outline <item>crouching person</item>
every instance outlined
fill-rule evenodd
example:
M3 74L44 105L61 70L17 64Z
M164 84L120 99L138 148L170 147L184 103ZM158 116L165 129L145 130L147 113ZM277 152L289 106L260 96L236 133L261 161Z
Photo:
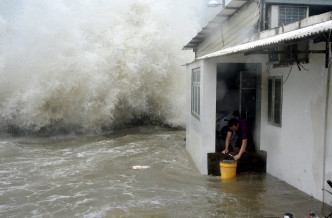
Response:
M239 136L238 137L234 151L238 153L234 156L234 160L239 160L243 154L246 150L249 151L248 147L251 148L253 147L252 142L252 136L251 129L249 125L247 120L242 120L232 119L228 121L228 130L225 143L225 150L222 151L223 154L227 154L229 151L230 143L232 135L232 134L236 134Z

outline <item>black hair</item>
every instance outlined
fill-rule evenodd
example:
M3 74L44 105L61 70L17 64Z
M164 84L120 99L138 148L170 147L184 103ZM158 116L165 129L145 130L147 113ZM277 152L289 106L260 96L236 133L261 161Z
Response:
M228 123L228 127L237 126L237 125L239 122L237 119L233 118L229 120Z

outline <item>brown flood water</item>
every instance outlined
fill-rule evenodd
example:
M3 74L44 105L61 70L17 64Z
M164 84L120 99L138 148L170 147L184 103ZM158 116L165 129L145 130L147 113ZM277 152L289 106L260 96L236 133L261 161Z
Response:
M45 138L27 137L12 138L7 136L0 139L0 217L282 217L287 212L292 212L298 217L307 217L312 210L320 217L332 212L332 207L323 204L300 191L266 173L240 173L235 179L223 180L217 177L200 175L194 166L185 148L184 131L176 131L158 127L139 127L111 133L103 136L61 136ZM142 170L133 170L133 165L145 165L151 168Z

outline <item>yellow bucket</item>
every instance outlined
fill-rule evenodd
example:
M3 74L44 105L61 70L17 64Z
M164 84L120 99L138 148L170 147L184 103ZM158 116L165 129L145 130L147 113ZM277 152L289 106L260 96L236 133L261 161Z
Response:
M236 171L237 163L234 161L223 161L225 162L220 162L220 166L221 178L228 179L228 178L232 178L236 176Z

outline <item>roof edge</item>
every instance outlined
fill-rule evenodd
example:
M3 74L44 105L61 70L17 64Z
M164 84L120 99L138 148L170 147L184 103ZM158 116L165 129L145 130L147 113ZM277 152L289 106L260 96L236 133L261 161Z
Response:
M332 31L332 11L331 16L329 20L302 27L295 30L290 31L276 34L265 38L259 39L230 47L221 49L221 50L212 53L196 58L198 60L208 59L210 58L228 55L242 52L250 50L257 48L260 48L277 44L282 42L312 37L323 32ZM329 16L330 12L317 16ZM292 23L288 25L293 25Z
M211 26L222 23L228 20L236 13L240 10L247 4L253 1L254 0L231 0L212 20L204 27L203 27L201 31L197 33L195 37L181 49L184 50L189 50L193 49L199 44L205 40L205 36L209 34L208 33L213 27ZM228 5L234 2L243 2L243 3L240 7L234 8L236 7L229 7ZM231 15L227 15L227 11L228 12L232 10Z

